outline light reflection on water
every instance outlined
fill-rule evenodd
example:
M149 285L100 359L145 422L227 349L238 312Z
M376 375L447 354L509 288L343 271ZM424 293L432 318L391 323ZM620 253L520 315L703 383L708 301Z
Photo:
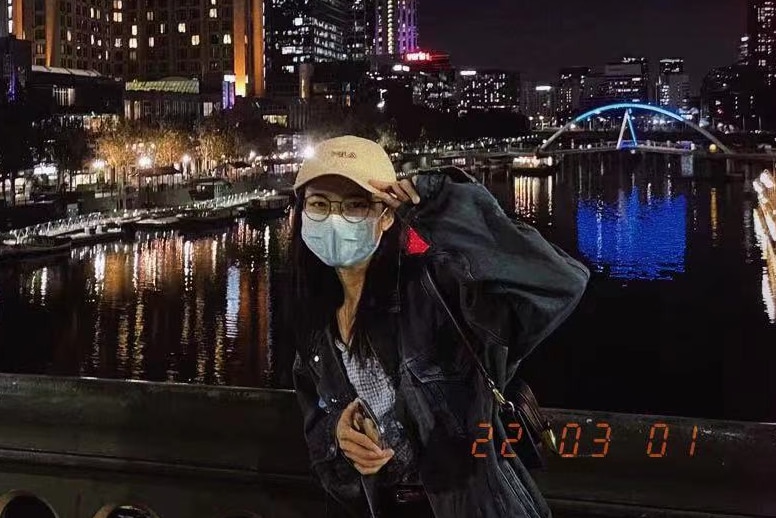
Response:
M613 158L563 164L551 178L516 178L511 199L496 186L494 191L504 206L513 206L517 216L536 225L544 234L574 256L583 259L593 273L587 295L571 319L533 353L524 364L523 375L547 406L767 421L776 420L776 387L769 381L776 370L776 314L776 260L772 246L766 246L753 213L753 201L745 195L743 181L719 182L670 177L648 160L633 164ZM497 178L491 170L486 177Z
M18 349L5 346L2 361L4 371L40 372L88 376L256 386L270 383L273 336L269 298L273 280L272 264L282 265L288 238L287 221L249 223L245 221L217 234L186 237L171 232L139 235L135 242L115 243L74 250L70 261L24 271L0 280L2 291L18 282L21 300L1 297L0 329L9 339L4 344L18 344ZM29 340L48 345L44 355L27 355L21 345ZM18 326L23 319L40 325Z
M776 388L767 381L776 369L776 327L773 323L776 264L772 247L764 249L751 201L744 198L740 182L719 184L668 177L658 171L614 171L596 163L587 168L562 169L552 178L518 178L511 186L500 173L491 171L488 184L499 200L571 254L582 259L594 272L587 295L574 316L524 363L524 374L546 406L742 419L776 420ZM0 369L5 371L249 386L288 386L282 367L288 365L288 352L279 309L288 290L285 274L290 229L287 218L266 223L243 221L221 232L185 238L172 233L141 235L135 242L103 245L74 251L70 261L0 272Z

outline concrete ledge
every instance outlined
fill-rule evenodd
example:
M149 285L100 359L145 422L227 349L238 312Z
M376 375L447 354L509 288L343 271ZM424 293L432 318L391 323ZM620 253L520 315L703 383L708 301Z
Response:
M91 517L92 510L121 499L144 503L160 516L218 516L233 503L262 516L292 517L320 515L321 493L310 477L300 415L293 392L269 390L37 376L0 375L0 496L13 489L23 489L45 498L61 517ZM548 409L559 441L563 440L564 457L551 459L547 471L535 473L538 482L561 516L776 516L776 425Z

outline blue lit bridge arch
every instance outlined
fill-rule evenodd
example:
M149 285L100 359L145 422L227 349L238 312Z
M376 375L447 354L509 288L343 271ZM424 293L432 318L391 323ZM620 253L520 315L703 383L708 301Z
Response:
M629 131L634 143L637 142L636 134L630 116L632 110L648 111L666 116L688 126L716 145L721 152L727 154L733 154L731 150L712 134L691 121L684 119L681 115L661 107L646 104L630 102L622 102L593 109L578 116L560 129L538 148L537 154L546 153L555 140L572 128L572 126L605 112L624 110L624 115L618 143L618 149L622 143L625 131Z

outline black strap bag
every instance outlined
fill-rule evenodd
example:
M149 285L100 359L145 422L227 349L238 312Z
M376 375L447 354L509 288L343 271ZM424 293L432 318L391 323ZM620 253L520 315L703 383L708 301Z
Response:
M546 464L545 457L547 453L559 455L556 438L551 428L549 420L544 416L536 398L529 386L520 379L515 379L510 386L510 400L508 400L494 382L478 357L467 334L444 299L428 268L424 266L424 270L421 280L427 291L433 295L448 316L473 360L488 388L493 393L503 424L519 423L523 430L522 439L511 446L524 466L529 469L544 468Z

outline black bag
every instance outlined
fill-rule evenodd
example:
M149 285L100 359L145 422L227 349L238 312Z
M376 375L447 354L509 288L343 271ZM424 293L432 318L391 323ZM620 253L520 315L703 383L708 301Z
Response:
M499 407L499 413L505 426L511 423L519 423L523 430L523 438L512 446L525 467L529 469L542 468L546 466L545 453L559 455L556 439L548 419L544 416L536 398L529 386L520 379L515 379L510 386L510 401L506 398L496 385L479 359L467 335L444 299L428 268L424 266L424 275L420 278L427 291L435 297L450 319L459 336L471 355L478 369Z

